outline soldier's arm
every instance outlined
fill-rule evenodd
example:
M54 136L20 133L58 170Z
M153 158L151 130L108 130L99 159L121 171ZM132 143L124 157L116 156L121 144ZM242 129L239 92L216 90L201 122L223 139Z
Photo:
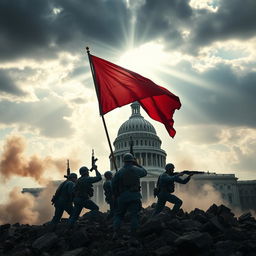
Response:
M185 184L189 182L190 180L191 175L190 175L184 179L181 179L178 175L175 179L175 181L181 184Z
M94 171L95 169L96 176L94 177L89 177L88 179L91 183L95 183L103 179L102 178L102 177L99 171L98 170L96 165L94 166L93 167Z
M136 166L136 171L139 176L140 177L144 177L148 174L147 173L146 169L141 166L137 165L139 166Z

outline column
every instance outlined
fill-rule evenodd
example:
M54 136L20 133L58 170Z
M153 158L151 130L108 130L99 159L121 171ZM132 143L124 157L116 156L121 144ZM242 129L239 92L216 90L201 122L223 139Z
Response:
M147 183L147 201L151 200L150 199L150 193L149 180Z

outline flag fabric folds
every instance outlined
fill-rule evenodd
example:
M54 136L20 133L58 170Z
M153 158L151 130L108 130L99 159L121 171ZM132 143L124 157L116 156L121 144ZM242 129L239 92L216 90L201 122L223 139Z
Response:
M151 118L164 124L170 136L174 137L175 133L173 117L174 111L180 108L181 104L179 98L166 89L156 84L152 81L136 73L93 55L90 55L90 60L93 68L95 83L99 104L100 114L103 115L114 109L136 101L140 103L143 108Z

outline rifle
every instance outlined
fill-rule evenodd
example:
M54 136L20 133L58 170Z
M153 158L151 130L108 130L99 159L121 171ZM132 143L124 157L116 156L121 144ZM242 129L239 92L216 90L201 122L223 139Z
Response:
M205 174L205 172L203 171L191 171L185 170L181 172L181 173L189 175L194 174L192 175L197 174Z
M194 174L192 175L197 174L205 174L205 172L201 171L193 171L183 170L185 171L177 172L172 173L172 175L184 174L189 175Z
M133 146L134 144L132 138L132 136L130 136L130 142L129 140L130 149L130 153L134 156Z
M94 149L92 149L91 163L92 166L90 170L91 172L93 169L93 167L98 159L94 157Z
M65 179L66 177L67 179L70 174L70 168L69 163L69 159L67 159L67 175L64 175Z

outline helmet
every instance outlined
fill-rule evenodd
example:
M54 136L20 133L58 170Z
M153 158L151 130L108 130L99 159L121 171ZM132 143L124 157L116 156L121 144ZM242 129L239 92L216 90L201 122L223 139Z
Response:
M71 173L68 175L68 179L74 179L72 178L77 179L77 174L75 173Z
M112 178L112 172L111 171L107 171L104 173L104 177L107 178Z
M168 170L176 168L175 167L172 163L168 163L167 165L166 163L165 169Z
M83 175L87 173L88 174L89 173L89 169L86 167L84 166L80 168L79 171L80 175Z
M131 162L135 161L135 160L134 156L130 153L126 153L125 155L124 153L123 160L125 162Z

